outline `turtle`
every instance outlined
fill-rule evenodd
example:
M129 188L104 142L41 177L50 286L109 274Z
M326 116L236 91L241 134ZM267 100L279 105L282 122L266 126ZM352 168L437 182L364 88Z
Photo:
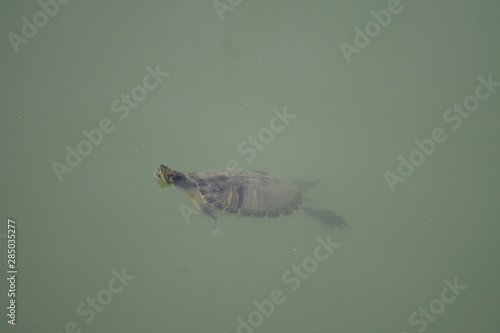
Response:
M298 211L303 211L313 217L329 224L334 227L343 228L345 224L344 218L338 215L333 210L325 210L315 209L302 205L303 198L302 189L310 186L313 182L294 183L273 175L259 171L239 169L235 170L223 169L218 169L184 174L162 163L155 174L164 183L175 186L182 190L200 211L214 221L214 232L218 232L217 226L218 222L217 211L240 216L265 217L276 217L289 215Z

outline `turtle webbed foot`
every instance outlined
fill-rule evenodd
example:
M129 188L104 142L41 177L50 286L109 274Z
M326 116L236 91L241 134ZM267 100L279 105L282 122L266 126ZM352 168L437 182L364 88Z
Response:
M217 228L218 222L217 217L213 210L209 208L209 206L205 204L203 204L198 207L200 211L210 218L214 220L213 231L214 234L219 234L222 232Z
M222 233L218 228L218 224L219 224L217 220L215 220L214 223L212 231L214 235L220 234Z

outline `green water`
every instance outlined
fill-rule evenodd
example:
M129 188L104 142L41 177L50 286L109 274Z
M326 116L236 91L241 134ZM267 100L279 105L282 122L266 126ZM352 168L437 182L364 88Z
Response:
M500 6L493 1L333 1L218 1L166 1L53 2L5 2L0 13L1 47L0 182L0 332L350 332L498 332L500 303L499 227L500 57L498 39ZM213 235L211 220L191 209L190 201L175 187L161 187L153 174L162 162L183 172L240 167L269 172L291 180L318 180L318 186L308 192L310 207L333 210L346 218L347 228L338 231L302 213L277 219L259 219L219 214L221 235ZM15 241L15 265L8 268L8 237ZM15 319L8 317L10 300L15 301Z

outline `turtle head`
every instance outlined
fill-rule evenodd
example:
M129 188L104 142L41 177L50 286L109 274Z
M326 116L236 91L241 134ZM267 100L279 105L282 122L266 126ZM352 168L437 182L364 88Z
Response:
M184 174L181 173L171 168L164 164L161 164L159 168L156 173L156 176L163 180L166 184L170 185L175 183L175 182L185 178Z

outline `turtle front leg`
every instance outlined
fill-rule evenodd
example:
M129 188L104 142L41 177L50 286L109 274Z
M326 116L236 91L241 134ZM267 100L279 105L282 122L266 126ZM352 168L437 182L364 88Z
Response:
M210 218L214 220L213 231L214 235L215 234L221 233L219 229L217 228L218 222L217 216L216 215L212 209L207 205L205 204L203 204L198 207L200 211Z

